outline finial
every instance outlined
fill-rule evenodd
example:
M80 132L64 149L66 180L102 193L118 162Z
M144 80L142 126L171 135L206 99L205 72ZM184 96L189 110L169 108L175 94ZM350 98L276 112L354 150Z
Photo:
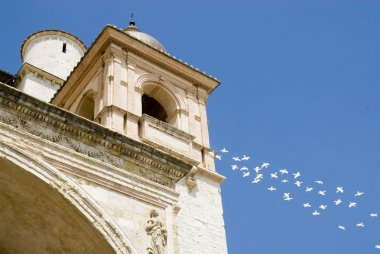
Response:
M135 26L134 16L134 12L132 12L130 16L130 24L129 22L130 26Z

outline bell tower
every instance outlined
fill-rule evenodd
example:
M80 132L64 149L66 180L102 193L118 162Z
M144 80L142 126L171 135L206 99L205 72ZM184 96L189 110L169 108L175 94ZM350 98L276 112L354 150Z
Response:
M224 178L216 172L212 150L210 146L206 104L208 97L220 83L217 79L169 54L161 43L150 35L140 31L132 20L126 29L119 29L110 25L106 26L52 99L51 103L88 120L88 124L100 125L111 131L113 138L121 137L120 144L134 144L135 152L151 154L144 160L120 156L122 162L121 169L147 181L145 185L134 185L132 193L119 195L122 212L115 212L117 204L104 203L101 197L108 190L103 190L102 195L96 194L93 187L84 186L102 206L106 206L114 220L121 222L120 226L127 235L136 235L131 241L136 246L145 246L149 241L142 242L137 235L142 234L137 226L131 221L152 209L149 229L155 220L161 220L167 231L167 246L148 253L197 253L218 254L227 253L220 189L220 185ZM165 166L175 162L186 174L178 173L173 169L164 170ZM132 202L124 201L130 199L138 200L142 204L131 207ZM152 162L153 158L160 162ZM142 249L140 253L147 253Z

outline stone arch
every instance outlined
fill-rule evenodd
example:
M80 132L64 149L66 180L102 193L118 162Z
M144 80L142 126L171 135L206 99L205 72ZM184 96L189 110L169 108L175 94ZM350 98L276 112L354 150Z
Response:
M75 112L76 112L76 114L81 116L89 120L93 121L95 116L95 96L96 96L95 92L91 89L84 93L81 99Z
M0 253L6 253L118 253L136 254L137 252L125 235L96 202L72 180L59 171L43 161L25 153L19 149L0 141L0 198L8 200L0 204L5 204L7 209L1 209L0 225L11 223L10 230L1 229L6 234L0 233ZM19 213L20 217L15 217L15 210ZM43 196L37 198L34 192ZM52 225L51 218L55 218ZM87 239L88 244L84 243ZM12 195L18 198L14 199Z
M151 74L144 74L137 79L136 85L136 89L142 94L140 95L146 94L156 100L165 110L167 112L168 118L167 122L179 128L182 126L180 112L187 112L187 104L183 97L181 96L179 92L175 87L175 86L167 81L162 81L159 76Z

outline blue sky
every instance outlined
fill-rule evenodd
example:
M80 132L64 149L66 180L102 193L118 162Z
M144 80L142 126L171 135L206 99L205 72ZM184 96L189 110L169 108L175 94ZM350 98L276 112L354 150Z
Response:
M158 39L166 48L169 53L221 79L222 84L208 99L208 114L212 147L216 149L227 147L230 153L217 162L218 171L227 177L222 189L227 238L229 253L246 254L264 253L269 254L355 254L380 253L374 246L380 243L380 221L369 217L370 212L380 212L380 1L290 1L183 1L177 2L137 1L16 1L2 3L0 54L0 68L16 74L21 65L20 48L24 39L33 32L45 29L60 29L80 37L88 47L106 24L110 23L122 28L128 25L130 12L134 11L137 27ZM265 174L284 168L302 173L302 182L317 187L312 181L322 179L328 194L324 197L301 190L292 183L285 185L267 177L257 185L251 184L252 177L242 178L241 172L231 170L231 155L251 155L251 160L244 164L251 168L265 161L271 164ZM303 208L302 204L309 201L312 205L327 204L329 208L320 216L311 216L312 210ZM282 200L283 192L290 192L294 200L287 202ZM340 197L346 206L334 207L332 201ZM340 196L335 193L336 186L344 186L345 193ZM352 209L347 208L348 202L356 200L359 207ZM352 197L358 189L366 194L359 198ZM271 193L265 189L271 185L279 189ZM365 222L365 229L354 227L359 222ZM337 225L346 225L347 231L339 231Z

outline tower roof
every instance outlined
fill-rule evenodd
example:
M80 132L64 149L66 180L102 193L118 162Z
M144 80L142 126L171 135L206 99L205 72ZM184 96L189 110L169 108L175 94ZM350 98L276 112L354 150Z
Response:
M129 35L150 46L162 52L166 53L166 51L163 45L156 39L150 35L142 32L135 26L135 22L132 20L129 25L129 26L123 29L123 31L127 33Z

